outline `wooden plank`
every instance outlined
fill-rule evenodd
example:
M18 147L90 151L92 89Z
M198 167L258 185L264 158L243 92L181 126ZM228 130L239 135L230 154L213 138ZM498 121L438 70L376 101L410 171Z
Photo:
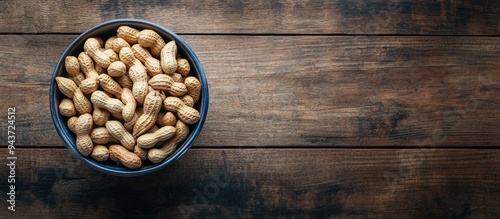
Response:
M500 146L500 91L499 87L500 77L500 42L497 37L402 37L380 36L367 37L307 36L200 36L185 35L185 39L192 47L199 57L207 74L211 99L207 121L196 145L201 147L222 146L252 147L273 146L416 146L422 145L443 146ZM57 35L32 36L28 35L0 35L0 50L9 52L0 54L2 62L0 76L2 83L0 101L9 106L16 106L19 112L17 122L19 128L18 145L29 146L63 145L53 128L48 107L48 84L55 64L65 48L75 36ZM2 145L6 145L5 138L6 133L2 132Z
M56 64L63 52L69 44L77 36L50 36L42 37L17 35L15 36L2 36L1 48L5 49L0 55L0 80L2 85L0 99L3 103L1 109L5 116L2 117L2 129L7 131L7 109L10 107L16 107L16 117L15 121L16 131L16 145L24 145L33 146L50 145L49 141L55 145L63 145L62 141L57 134L50 115L49 92L50 80ZM4 131L1 135L1 145L7 145L7 133Z
M500 57L493 52L484 52L478 48L500 48L495 37L472 46L467 38L373 37L251 37L242 38L242 43L229 44L230 38L218 37L213 45L196 49L200 56L210 59L217 63L217 68L212 71L208 60L204 59L213 96L209 120L202 136L209 140L208 145L252 145L257 146L326 145L347 146L370 145L418 145L422 144L445 145L498 145L498 131L492 131L498 122L498 83L500 79L497 61ZM249 48L244 42L252 42L259 46ZM481 136L477 143L472 143L474 136ZM479 118L487 120L477 124ZM239 139L231 142L233 136ZM484 98L494 100L489 103ZM242 144L241 139L248 139Z
M137 18L153 21L181 33L218 33L261 34L405 34L468 35L500 35L500 4L498 0L468 1L451 0L441 1L430 0L410 1L395 0L391 1L376 0L340 1L320 1L316 0L298 1L275 0L271 1L241 1L215 0L199 2L194 0L186 1L126 1L108 0L80 2L75 0L55 1L6 0L0 2L0 33L79 33L93 26L105 21L118 18Z
M15 186L16 212L8 212L3 203L2 215L8 218L62 217L93 218L141 217L150 218L197 218L201 217L218 218L329 218L334 217L347 218L498 218L500 201L500 151L492 149L322 149L313 150L293 149L192 149L175 164L156 173L138 178L117 178L100 173L77 161L66 149L17 149ZM4 201L9 185L7 180L0 180L1 196ZM7 179L8 170L0 170L0 178ZM2 164L7 161L2 157Z

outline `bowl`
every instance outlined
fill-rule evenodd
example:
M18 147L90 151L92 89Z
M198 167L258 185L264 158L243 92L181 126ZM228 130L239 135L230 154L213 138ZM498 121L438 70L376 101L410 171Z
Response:
M93 27L79 35L66 49L59 60L52 75L50 87L50 106L52 119L56 129L66 146L72 154L89 166L97 170L111 175L127 177L139 176L155 172L168 166L173 163L186 153L188 149L192 146L202 129L208 110L209 98L207 80L200 62L194 52L184 40L170 30L158 24L143 20L135 19L118 19L105 22ZM175 40L180 56L188 60L191 67L190 75L194 76L199 79L202 85L201 97L197 104L193 107L200 112L200 119L196 124L188 125L190 132L186 139L179 145L174 153L158 164L154 164L148 161L144 161L142 167L138 169L129 169L123 166L119 166L112 162L98 162L89 157L84 156L78 152L76 145L75 134L70 131L67 126L67 118L63 116L59 113L59 103L65 97L59 90L55 81L56 76L68 76L64 66L65 57L70 55L77 56L83 49L83 45L86 39L99 36L105 39L115 35L118 26L126 25L140 30L145 29L151 29L155 31L167 42L171 40Z

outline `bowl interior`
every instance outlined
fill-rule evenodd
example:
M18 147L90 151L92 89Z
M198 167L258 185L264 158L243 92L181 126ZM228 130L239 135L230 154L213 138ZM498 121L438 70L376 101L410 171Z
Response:
M77 157L93 168L112 175L121 176L138 176L154 172L167 166L179 158L189 149L196 139L203 126L206 116L208 108L208 90L207 81L199 60L189 46L176 34L164 27L157 24L146 21L134 19L121 19L106 22L98 25L88 30L77 37L64 52L57 64L51 79L50 92L50 105L52 118L58 133L70 151ZM111 162L98 162L89 157L82 156L76 148L76 143L75 136L67 127L67 118L61 115L58 107L61 100L65 97L59 90L55 81L55 77L60 76L68 77L64 64L64 60L67 55L77 56L83 49L83 45L86 39L90 37L99 37L106 39L112 36L116 35L116 30L123 25L127 25L139 30L146 29L152 29L162 36L165 42L175 40L177 45L180 56L188 60L191 67L191 71L190 75L197 77L200 81L202 85L202 90L200 99L194 107L199 110L201 117L198 123L188 126L190 129L190 133L184 142L178 146L176 151L162 162L158 164L154 164L148 161L144 161L141 169L133 170L119 166Z

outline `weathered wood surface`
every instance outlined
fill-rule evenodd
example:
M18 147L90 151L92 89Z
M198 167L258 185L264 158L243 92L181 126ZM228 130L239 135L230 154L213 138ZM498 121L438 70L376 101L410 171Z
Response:
M314 0L300 1L276 0L272 1L211 0L207 1L160 1L156 0L138 1L129 0L125 1L111 0L83 1L3 0L0 4L0 33L79 33L93 26L105 21L118 18L136 18L149 20L166 26L179 33L254 34L400 34L467 35L500 35L500 4L498 0L467 1L453 0L438 1L434 0L409 1L405 0L389 0L323 1Z
M16 166L16 212L5 212L2 206L1 218L137 218L329 218L333 217L352 218L498 218L500 214L500 151L491 149L356 149L262 149L192 149L175 164L154 174L138 178L119 178L100 173L86 166L75 158L66 149L17 149L17 154L20 158ZM0 171L0 179L7 179L7 171ZM7 180L0 180L0 188L7 188ZM0 196L4 201L6 193L3 189Z
M118 1L114 0L82 1L0 0L0 100L2 107L0 146L6 152L0 159L0 198L4 203L0 209L0 218L349 218L500 218L500 39L500 1L419 0L293 1L280 0L266 1ZM48 93L51 74L64 49L83 31L102 22L118 18L137 18L159 23L180 34L196 52L207 74L211 101L205 126L193 148L175 164L159 172L138 178L122 178L106 175L89 168L70 154L56 133L50 117ZM6 117L8 107L16 107L16 212L7 211L8 175Z
M211 99L207 121L196 145L201 147L220 146L252 147L257 146L417 146L423 145L442 146L500 146L500 41L495 37L405 37L383 36L360 37L318 36L200 36L184 35L185 40L190 44L199 57L207 74ZM4 103L3 112L11 105L17 108L17 144L21 146L63 146L62 142L56 133L50 115L48 97L50 78L56 63L65 48L76 36L72 35L2 35L0 39L0 78L2 82L0 102ZM2 132L2 145L6 145L6 132Z

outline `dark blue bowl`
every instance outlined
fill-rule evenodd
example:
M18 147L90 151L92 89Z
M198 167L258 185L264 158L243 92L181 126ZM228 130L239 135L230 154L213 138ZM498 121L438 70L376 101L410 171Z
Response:
M75 39L64 52L57 64L51 79L50 92L50 105L52 118L56 129L68 149L78 158L91 167L102 172L112 175L130 177L143 175L157 171L171 164L181 157L192 145L195 141L201 130L206 118L209 102L208 86L206 77L199 60L187 43L183 41L180 37L168 29L160 25L147 21L135 19L120 19L109 21L98 25L84 32ZM190 126L190 133L184 142L178 146L177 150L162 162L157 164L145 161L140 169L132 170L125 167L122 167L110 162L98 162L89 157L82 156L77 150L75 136L67 127L67 118L61 115L58 108L60 101L65 97L59 90L55 81L55 77L60 76L68 76L64 66L65 57L69 55L77 56L83 49L83 44L87 38L99 36L105 39L115 35L118 27L123 25L127 25L140 30L145 29L152 29L162 36L165 41L175 40L178 47L178 51L182 57L187 59L191 66L191 75L197 77L200 81L202 85L202 91L200 100L194 107L199 110L201 117L198 123Z

